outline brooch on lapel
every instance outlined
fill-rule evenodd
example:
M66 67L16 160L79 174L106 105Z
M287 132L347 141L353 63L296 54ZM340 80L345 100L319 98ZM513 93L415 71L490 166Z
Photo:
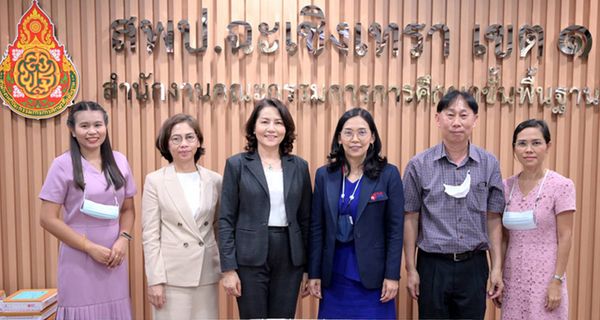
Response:
M381 200L381 199L385 198L385 193L381 191L377 192L374 192L370 197L371 201Z

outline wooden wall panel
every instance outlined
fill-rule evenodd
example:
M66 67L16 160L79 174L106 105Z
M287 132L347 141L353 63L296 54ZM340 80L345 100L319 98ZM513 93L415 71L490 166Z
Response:
M246 85L277 83L281 89L284 84L317 84L319 95L327 94L327 103L303 102L299 90L289 108L296 122L297 138L294 151L308 161L312 172L325 163L332 134L339 116L351 106L360 105L373 113L383 140L384 154L402 170L413 155L439 142L440 137L434 118L436 105L430 100L394 103L394 92L386 101L354 102L345 85L394 86L415 85L418 76L432 75L432 86L486 86L489 66L500 66L501 85L518 87L528 67L537 67L536 83L543 87L600 87L600 66L596 40L587 59L568 57L557 50L558 33L568 25L579 24L588 27L594 37L600 35L598 20L600 6L596 0L427 0L423 1L367 0L305 0L287 1L265 0L151 0L68 0L40 0L40 5L53 20L59 40L65 45L81 75L81 86L76 100L97 100L106 108L110 116L109 132L114 148L126 154L131 165L139 192L135 199L137 218L129 255L132 302L136 319L151 319L151 310L146 298L141 232L140 205L144 176L166 163L153 146L157 130L165 119L179 111L197 116L204 132L207 154L199 161L202 165L222 173L226 157L242 150L245 144L244 124L254 104L231 102L229 90L226 99L191 100L180 90L178 100L151 99L146 102L126 98L124 89L118 89L117 99L104 99L102 85L113 71L118 74L118 82L136 82L140 72L152 74L151 82L162 82L167 89L173 83L210 84L211 91L218 82L229 88L232 83L241 83L243 93L254 95L253 88ZM518 173L520 166L512 155L511 138L514 125L527 118L542 118L548 121L553 135L553 144L547 165L574 180L577 190L577 205L573 243L568 269L571 319L587 319L600 312L600 292L592 289L600 286L600 247L600 219L596 215L600 206L600 171L597 164L600 153L600 107L577 104L573 94L564 115L554 115L548 106L520 104L505 105L480 103L479 121L472 140L494 153L501 162L503 177ZM12 292L20 288L56 286L58 241L39 227L40 203L37 197L51 161L68 148L68 131L65 125L67 112L45 121L24 119L3 106L0 110L0 288ZM297 24L308 19L299 15L302 6L318 5L326 15L326 48L316 58L306 50L305 39L297 35ZM30 5L29 0L0 0L0 50L15 39L17 22ZM162 35L152 55L145 51L145 36L138 27L142 19L149 19L155 28L158 21L173 20L175 31L174 54L167 53ZM111 47L111 21L135 15L138 28L137 50L114 51ZM397 23L401 31L398 57L392 57L389 43L380 58L375 56L375 41L367 34L371 22L379 22L384 28L391 22ZM232 53L225 42L228 22L242 19L251 23L253 32L253 53ZM540 24L545 30L544 55L538 59L536 47L527 58L519 58L518 31L523 24ZM496 59L493 43L483 37L487 26L496 23L513 26L513 52L507 59ZM208 50L201 56L186 52L177 24L183 18L190 22L192 47L201 46L201 8L208 9ZM259 22L280 23L279 31L268 39L279 39L279 50L270 56L259 53ZM329 40L339 22L350 23L349 55L340 55ZM401 32L408 23L423 23L423 54L417 60L409 55L415 41ZM417 304L405 293L406 280L402 279L397 304L399 318L417 318ZM446 23L451 32L450 57L443 57L443 38L439 32L427 37L428 28L437 23ZM362 22L362 40L368 44L368 54L361 58L354 55L354 24ZM220 311L223 318L238 317L236 303L220 290ZM474 57L472 53L473 28L476 23L481 27L481 42L488 47L485 56ZM299 301L297 317L315 318L318 302L308 298ZM298 52L292 56L286 51L285 24L288 20L292 25L292 40L298 44ZM334 100L321 88L337 83L342 90L341 102ZM500 313L489 304L486 319L499 319ZM213 49L217 45L224 49L220 54ZM288 92L280 90L285 101Z

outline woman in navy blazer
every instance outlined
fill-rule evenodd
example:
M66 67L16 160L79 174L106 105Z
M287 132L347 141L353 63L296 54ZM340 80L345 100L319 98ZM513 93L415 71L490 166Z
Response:
M387 162L386 158L380 156L381 142L373 118L367 110L355 108L344 113L338 122L332 142L328 164L318 169L315 179L309 241L309 289L311 294L320 299L319 318L396 318L394 299L397 295L402 249L404 215L403 211L404 201L402 183L398 169Z

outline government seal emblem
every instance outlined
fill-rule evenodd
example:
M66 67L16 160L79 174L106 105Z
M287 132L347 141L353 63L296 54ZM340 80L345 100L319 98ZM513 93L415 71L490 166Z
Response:
M54 33L54 25L47 15L39 6L36 0L21 18L17 26L17 36L14 42L9 45L0 63L0 95L5 104L16 113L24 117L35 119L49 118L59 114L72 104L73 100L77 93L79 84L79 76L63 45L59 43Z

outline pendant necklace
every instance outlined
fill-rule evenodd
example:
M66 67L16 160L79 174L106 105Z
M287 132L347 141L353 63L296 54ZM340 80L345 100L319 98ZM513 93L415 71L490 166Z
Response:
M275 163L270 163L263 160L262 162L266 165L267 170L272 171L274 170L273 165Z

